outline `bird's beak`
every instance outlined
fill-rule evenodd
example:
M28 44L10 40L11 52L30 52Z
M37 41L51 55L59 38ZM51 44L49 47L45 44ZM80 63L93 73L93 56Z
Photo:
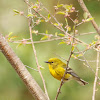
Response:
M45 61L45 63L49 63L51 62Z

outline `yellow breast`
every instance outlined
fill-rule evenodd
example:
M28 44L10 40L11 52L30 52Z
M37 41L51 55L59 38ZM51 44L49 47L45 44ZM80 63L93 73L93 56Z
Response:
M52 76L57 79L61 81L62 78L64 74L65 70L65 69L61 67L55 68L54 69L50 66L49 65L49 69ZM70 74L66 74L65 76L65 80L70 78L72 76Z

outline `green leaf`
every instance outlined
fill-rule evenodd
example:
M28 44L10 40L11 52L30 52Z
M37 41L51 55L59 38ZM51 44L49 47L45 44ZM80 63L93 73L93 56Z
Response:
M73 29L74 31L76 26L74 24Z
M55 26L58 26L58 23L54 23Z
M9 41L11 41L15 39L16 38L18 37L16 36L11 36L13 37L9 37L8 40Z
M65 44L65 41L62 41L57 45L61 44Z
M93 18L88 18L87 20L86 18L86 22L93 20Z
M70 9L72 8L72 5L66 5L68 4L62 6L64 7L64 8L69 10Z
M33 17L33 14L29 13L31 14L26 15L29 17Z
M56 14L60 14L65 15L66 13L62 11L58 11L57 13L56 11Z
M75 56L79 57L83 56L83 54L81 53Z
M15 9L12 10L17 14L18 14L20 13L21 12Z
M93 45L97 43L97 41L93 41L92 43Z
M71 27L69 25L68 30L69 31L71 31Z
M73 45L72 50L73 52L75 48L75 47Z
M45 33L48 34L48 30L47 29Z
M49 37L45 36L41 38L41 40L45 40Z
M62 4L58 4L57 7L62 7L64 5Z
M59 33L61 34L57 34L60 36L64 37L66 35Z
M72 54L71 57L75 59L79 59L75 56L77 55Z
M66 19L65 17L65 21L68 26L68 24L67 17Z
M37 5L32 6L33 10L35 8L38 8Z
M14 32L10 32L8 35L9 38L13 33Z
M48 20L50 18L50 14L48 14Z

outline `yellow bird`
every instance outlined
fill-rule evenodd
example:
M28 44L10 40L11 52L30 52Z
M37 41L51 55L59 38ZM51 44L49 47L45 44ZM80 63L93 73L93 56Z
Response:
M49 60L44 63L48 63L49 67L49 70L52 76L57 79L61 81L62 77L64 76L65 70L67 65L59 59L57 58L50 58ZM89 83L85 81L80 78L72 69L68 67L67 69L67 73L65 74L64 81L65 83L65 81L73 79L77 81L79 84L84 85L88 84Z

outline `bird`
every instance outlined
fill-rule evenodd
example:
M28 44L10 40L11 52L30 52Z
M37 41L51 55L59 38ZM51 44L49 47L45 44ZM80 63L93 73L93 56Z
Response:
M65 82L69 80L76 80L79 84L84 86L85 85L89 83L85 81L78 76L68 65L68 68L66 64L59 59L57 58L51 58L47 61L44 62L47 63L48 63L49 69L50 72L53 77L60 81L62 80L62 77L64 82ZM64 72L65 74L65 77L62 76L64 76ZM67 68L67 70L66 70L66 66ZM65 73L65 70L67 72Z

